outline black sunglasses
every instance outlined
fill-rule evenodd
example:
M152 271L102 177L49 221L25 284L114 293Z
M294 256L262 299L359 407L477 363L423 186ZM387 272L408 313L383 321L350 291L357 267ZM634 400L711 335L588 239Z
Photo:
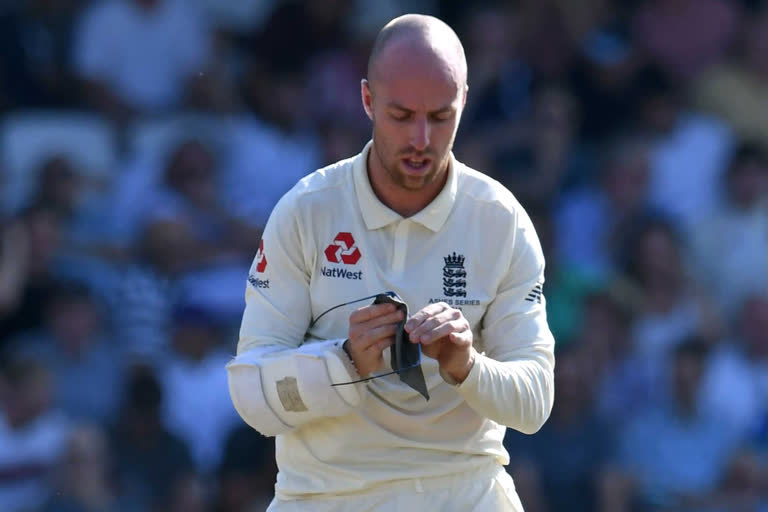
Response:
M331 311L341 307L360 302L373 299L373 304L392 303L404 313L404 319L398 323L395 338L395 342L391 350L391 361L392 371L349 382L331 384L331 386L349 385L369 381L398 373L401 381L422 395L428 401L429 395L421 368L421 345L411 343L408 334L404 328L406 322L408 318L408 306L394 291L388 291L365 297L333 306L322 313L309 324L310 329L320 318Z

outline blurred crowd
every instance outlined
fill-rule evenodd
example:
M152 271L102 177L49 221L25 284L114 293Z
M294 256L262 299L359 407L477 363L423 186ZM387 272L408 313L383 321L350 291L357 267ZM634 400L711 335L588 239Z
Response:
M469 66L469 97L454 151L458 159L500 180L515 194L533 218L547 257L546 309L557 342L556 401L550 421L533 437L509 431L510 470L527 512L588 511L768 511L768 2L756 0L535 0L461 2L437 0L0 0L0 510L9 512L260 511L271 498L276 474L272 443L240 422L229 400L224 366L234 352L247 273L272 206L299 178L327 164L359 152L372 133L358 94L372 40L385 21L406 11L436 14L453 26L464 42Z

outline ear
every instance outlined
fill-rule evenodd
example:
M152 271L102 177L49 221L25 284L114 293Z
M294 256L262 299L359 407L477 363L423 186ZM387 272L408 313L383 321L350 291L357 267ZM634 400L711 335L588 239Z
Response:
M466 83L464 89L463 93L462 106L462 110L463 110L466 104L466 103L468 92L469 87Z
M369 119L373 120L372 98L372 94L367 79L361 79L361 96L364 109Z

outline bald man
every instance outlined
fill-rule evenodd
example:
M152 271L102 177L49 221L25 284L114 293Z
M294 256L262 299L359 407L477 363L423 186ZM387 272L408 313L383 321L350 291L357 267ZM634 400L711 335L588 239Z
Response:
M522 207L501 184L459 162L451 152L467 96L467 66L461 43L451 28L432 16L406 15L389 22L378 35L361 88L363 108L373 123L373 137L359 154L308 175L280 200L270 217L246 284L246 303L236 358L227 366L232 402L244 421L266 436L275 436L279 472L270 511L523 510L511 479L504 469L510 458L502 443L507 427L533 435L548 418L553 402L554 341L547 324L543 291L544 261L535 229ZM374 295L393 291L408 307L372 300ZM419 362L403 366L398 357L410 348L424 355Z

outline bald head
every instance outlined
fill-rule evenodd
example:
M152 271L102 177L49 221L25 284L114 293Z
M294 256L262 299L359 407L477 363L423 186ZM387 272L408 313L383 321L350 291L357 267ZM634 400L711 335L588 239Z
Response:
M467 62L461 42L451 27L437 18L425 15L407 14L394 19L387 24L378 34L370 54L367 73L369 83L375 83L375 79L384 78L394 70L396 64L404 56L420 59L425 59L439 66L452 75L457 84L462 88L467 84Z

